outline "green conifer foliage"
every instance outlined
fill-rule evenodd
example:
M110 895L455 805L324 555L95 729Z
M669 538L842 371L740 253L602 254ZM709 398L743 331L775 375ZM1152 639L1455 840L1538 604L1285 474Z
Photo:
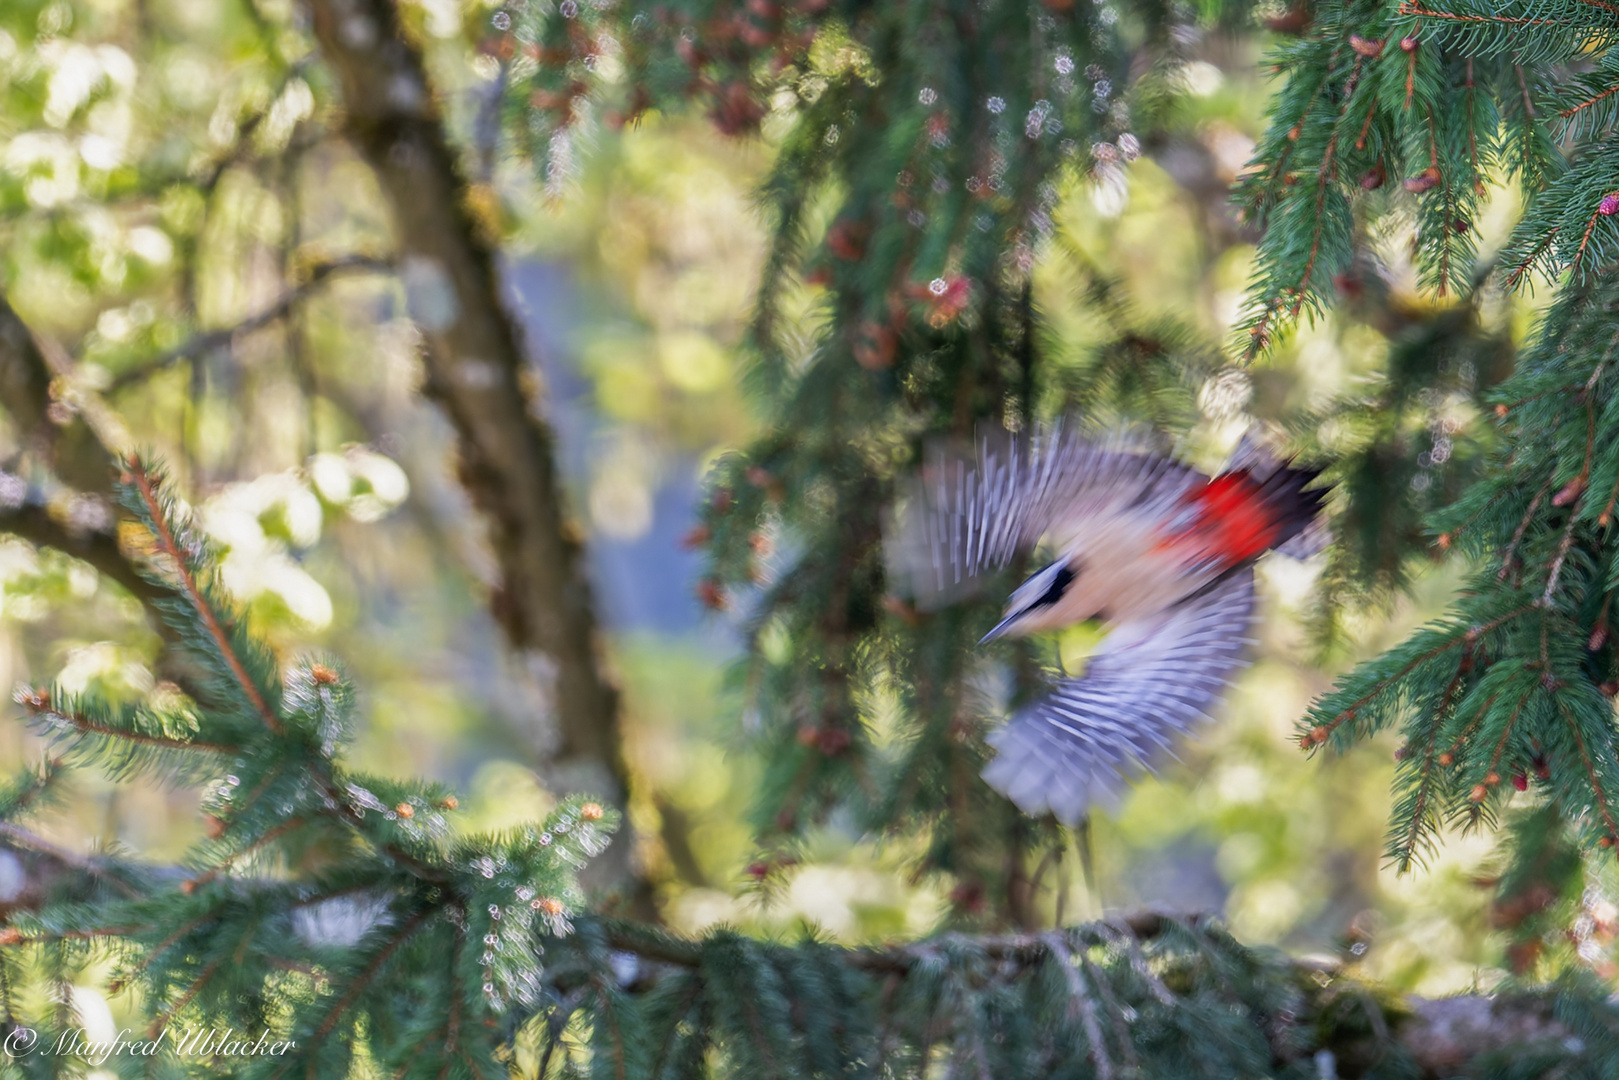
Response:
M918 942L855 949L816 941L762 943L721 928L694 942L584 910L574 874L607 843L616 815L581 797L566 800L541 824L494 836L451 836L455 797L434 784L358 774L340 760L356 692L333 659L312 657L284 664L250 633L216 588L217 561L154 472L130 460L120 489L151 581L171 595L163 607L196 674L193 698L168 690L127 708L39 688L18 695L34 722L57 740L59 753L0 789L0 827L11 857L27 856L28 895L11 895L0 946L0 1038L12 1067L39 1076L79 1075L87 1064L152 1075L491 1077L515 1075L664 1080L709 1077L924 1077L967 1070L976 1075L1149 1076L1429 1076L1452 1044L1429 1042L1434 1019L1382 998L1331 963L1305 964L1238 944L1213 921L1144 914L1040 933L938 935ZM71 792L65 780L79 763L123 779L146 773L202 789L206 835L174 866L111 850L85 857L57 847L21 823ZM1469 1045L1465 1055L1480 1075L1517 1076L1557 1068L1572 1076L1606 1076L1619 1058L1619 1018L1594 982L1571 977L1553 991L1483 1008L1512 1010L1512 1038ZM73 989L111 963L113 992L131 996L141 1018L112 1048L90 1041ZM1513 885L1530 896L1539 882L1531 876Z
M1436 293L1470 293L1478 280L1506 290L1549 284L1555 296L1510 377L1482 396L1483 416L1472 425L1487 450L1475 478L1428 517L1437 547L1474 568L1447 617L1347 677L1313 708L1300 733L1304 746L1337 745L1398 725L1404 735L1387 854L1401 869L1430 855L1444 826L1491 826L1510 805L1511 881L1558 844L1559 823L1586 849L1610 856L1619 834L1619 758L1613 721L1617 663L1610 628L1614 511L1619 489L1619 433L1615 373L1619 181L1614 135L1618 15L1608 3L1555 2L1530 4L1398 3L1313 6L1309 28L1274 54L1284 80L1242 196L1249 213L1265 226L1244 349L1257 354L1289 319L1331 303L1336 279L1354 258L1358 238L1396 214L1415 213L1414 253L1426 284ZM1487 182L1511 178L1526 206L1505 248L1481 268L1473 239ZM1566 870L1550 874L1564 897L1580 885Z
M75 1067L76 1058L49 1052L72 1026L66 987L86 964L111 957L115 987L138 989L151 1023L131 1040L161 1040L155 1060L165 1069L208 1066L186 1032L228 1029L292 1046L214 1062L251 1075L348 1075L365 1062L401 1076L496 1076L495 1049L542 1004L544 940L567 933L580 903L576 871L606 845L617 814L581 796L565 800L540 824L490 836L454 836L450 823L457 799L438 784L355 773L340 760L355 707L355 690L334 660L310 657L285 667L250 633L217 586L214 555L166 490L162 474L130 460L121 485L122 504L141 527L149 579L170 594L162 608L197 673L191 699L176 691L123 706L39 688L19 696L36 725L55 739L60 754L0 792L0 826L13 845L42 857L44 892L11 916L0 953L0 986L7 1029L32 1028L38 1043L7 1043L8 1051L51 1074ZM154 867L121 850L84 858L61 851L17 823L62 792L73 765L97 766L118 780L149 773L202 790L206 835L174 866ZM42 1009L34 989L54 986ZM125 1053L110 1060L125 1066L142 1059Z
M704 521L713 570L701 593L711 607L743 606L753 643L743 676L773 763L757 816L764 847L759 877L792 862L792 841L809 825L852 806L867 827L925 835L918 871L952 874L958 914L1027 925L1049 829L1017 817L977 781L985 708L970 645L989 622L988 602L922 614L892 592L879 554L884 513L928 438L967 436L985 418L1014 429L1059 410L1106 422L1122 415L1166 426L1210 367L1177 336L1122 331L1095 378L1064 384L1047 373L1026 278L1061 183L1079 173L1104 178L1138 153L1178 45L1233 12L1147 4L791 5L673 4L631 13L588 5L512 5L494 49L509 65L513 130L559 183L591 127L698 100L728 133L764 128L780 141L778 164L761 197L775 229L752 336L753 382L775 421L770 434L718 466ZM1337 608L1400 588L1423 550L1476 568L1448 617L1344 678L1301 722L1302 747L1343 746L1392 726L1404 731L1386 855L1403 870L1431 855L1442 829L1508 825L1497 912L1522 942L1581 892L1570 850L1611 852L1619 841L1618 645L1610 631L1619 458L1614 259L1619 252L1619 67L1615 67L1616 8L1596 0L1487 3L1376 0L1298 5L1270 16L1278 91L1237 199L1259 238L1255 277L1235 353L1260 358L1294 322L1363 292L1378 235L1407 226L1421 286L1449 308L1397 330L1379 391L1296 422L1300 446L1326 460L1340 490L1322 626L1335 628ZM1549 282L1556 297L1515 366L1510 333L1478 319L1481 298ZM1506 248L1481 259L1478 224L1493 183L1515 185L1526 208ZM792 338L782 312L803 284L824 285L811 341ZM1022 694L1033 684L1034 656L1006 646ZM1554 897L1528 911L1513 900L1531 879Z
M1060 841L1055 829L1024 819L977 779L986 756L981 657L972 647L991 623L992 598L924 616L885 581L884 517L929 439L969 439L982 421L1024 427L1036 416L1079 409L1095 419L1126 417L1180 427L1218 354L1196 335L1135 314L1104 279L1080 267L1105 334L1092 364L1059 378L1038 363L1039 331L1028 278L1065 181L1095 169L1117 177L1143 146L1124 91L1143 81L1167 96L1162 69L1226 9L1216 4L1203 21L1183 6L1055 1L949 6L753 2L622 8L514 3L494 22L501 35L486 46L509 64L511 130L558 183L596 124L626 124L649 109L706 108L723 132L767 131L780 147L760 197L772 234L748 344L748 379L770 418L770 433L719 463L701 521L712 568L699 593L709 607L745 611L751 651L741 678L770 763L755 815L762 846L759 877L792 863L798 839L841 807L868 829L922 837L916 872L950 874L960 915L1033 926L1034 873ZM1036 683L1034 654L1008 644L1028 693ZM792 314L810 304L810 338Z
M704 601L747 608L754 647L744 676L774 763L759 808L764 875L791 858L791 839L838 807L856 806L869 827L925 829L920 870L954 874L958 909L1028 922L1024 852L1053 842L1042 827L1013 815L974 778L985 754L970 643L987 626L985 604L919 614L892 592L879 556L884 512L927 438L966 435L983 419L1015 428L1059 409L1105 422L1121 416L1166 424L1210 366L1176 335L1122 332L1092 379L1064 385L1047 374L1026 278L1061 183L1081 173L1103 178L1136 155L1169 88L1160 73L1184 42L1237 11L1049 1L937 10L926 5L673 4L631 14L585 5L513 5L496 48L510 64L514 130L555 178L590 126L699 100L725 132L771 131L782 149L761 198L775 229L752 337L754 384L771 409L773 432L719 466L705 520L713 566ZM1608 628L1612 521L1619 482L1612 269L1619 233L1615 10L1593 0L1496 4L1407 1L1301 5L1273 18L1278 95L1237 197L1261 239L1238 354L1255 359L1295 320L1362 291L1376 231L1408 219L1420 284L1451 308L1393 337L1382 393L1298 422L1299 443L1333 464L1341 541L1329 558L1323 628L1343 605L1398 589L1427 542L1480 566L1450 618L1346 678L1303 722L1302 745L1344 744L1398 724L1405 732L1387 853L1401 869L1424 858L1444 825L1492 825L1515 794L1526 807L1548 799L1590 848L1619 844L1619 759L1610 704L1619 675ZM1476 318L1479 293L1550 278L1558 296L1510 377L1511 341ZM1478 223L1492 182L1521 189L1527 208L1506 249L1480 260ZM782 316L790 293L806 281L826 287L813 341L792 339ZM1013 661L1026 694L1034 658L1022 652ZM1329 420L1356 438L1317 438ZM880 737L875 716L899 718Z
M1460 999L1479 1016L1459 1050L1438 1039L1450 1006L1387 1000L1332 965L1242 947L1211 921L1147 915L1039 932L1065 914L1042 887L1063 840L1054 824L1023 818L979 782L993 670L1014 671L1013 699L1037 685L1036 655L1013 643L976 651L1000 593L928 613L891 591L882 560L884 522L925 443L1065 412L1179 432L1220 355L1186 328L1135 314L1099 272L1078 267L1102 337L1092 364L1052 372L1028 276L1064 182L1115 175L1139 153L1171 88L1163 73L1188 41L1238 8L1055 0L945 4L680 0L661 6L514 3L494 15L488 51L502 61L511 131L559 185L593 128L697 101L725 132L768 131L780 148L761 200L774 231L748 350L770 432L718 464L702 520L711 567L702 598L747 612L748 654L738 671L772 766L759 800L757 878L768 888L814 826L845 814L954 886L951 931L886 947L755 941L723 929L694 941L584 911L574 876L617 823L586 798L567 799L543 824L496 836L454 836L455 796L428 782L357 774L342 762L356 691L334 659L273 656L216 589L216 561L154 471L129 461L121 494L191 679L130 705L31 689L18 698L58 753L0 790L0 832L32 861L0 937L0 1023L50 1044L73 1025L70 985L109 959L153 1032L192 1027L269 1031L289 1052L209 1062L167 1048L152 1073L656 1078L1031 1076L1608 1076L1619 1073L1619 1017L1605 987L1576 969L1542 991ZM1369 2L1296 8L1276 17L1280 93L1240 197L1261 237L1252 309L1237 347L1256 358L1295 320L1355 293L1373 225L1412 213L1423 282L1455 305L1398 333L1376 390L1299 421L1298 443L1331 462L1340 490L1329 600L1397 589L1426 541L1473 570L1450 615L1345 678L1302 722L1304 747L1342 746L1394 726L1404 734L1387 855L1401 868L1422 861L1447 827L1507 826L1494 906L1520 971L1533 972L1584 884L1587 858L1619 843L1619 763L1611 705L1619 673L1610 606L1619 560L1610 538L1619 486L1616 374L1619 74L1611 55L1619 14L1604 0ZM22 823L71 793L66 778L81 765L199 788L207 833L176 866L113 850L86 857L56 848ZM1512 372L1510 341L1478 319L1481 280L1517 288L1550 275L1556 299ZM1481 266L1476 225L1489 180L1519 184L1528 206L1513 242ZM1464 429L1433 429L1435 394L1478 409ZM34 1055L22 1065L48 1076L80 1065ZM1440 442L1455 465L1431 483Z

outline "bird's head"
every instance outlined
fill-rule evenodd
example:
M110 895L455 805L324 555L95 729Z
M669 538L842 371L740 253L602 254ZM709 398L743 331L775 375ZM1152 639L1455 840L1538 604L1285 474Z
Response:
M1062 610L1060 602L1077 576L1077 565L1073 559L1060 558L1030 577L1011 594L1001 621L981 639L980 644L1001 637L1016 637L1058 628L1074 621L1072 615Z

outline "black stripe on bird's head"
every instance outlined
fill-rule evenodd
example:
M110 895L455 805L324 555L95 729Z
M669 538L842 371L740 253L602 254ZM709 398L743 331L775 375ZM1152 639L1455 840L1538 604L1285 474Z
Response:
M980 640L981 644L1009 634L1015 634L1020 621L1030 614L1052 606L1060 601L1078 574L1073 560L1063 558L1047 566L1030 577L1011 594L1001 621Z

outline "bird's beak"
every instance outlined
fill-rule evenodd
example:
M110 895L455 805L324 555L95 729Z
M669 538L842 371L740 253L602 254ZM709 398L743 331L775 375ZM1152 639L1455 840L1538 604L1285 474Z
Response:
M1015 612L1005 618L980 639L978 644L981 645L1003 636L1021 612Z

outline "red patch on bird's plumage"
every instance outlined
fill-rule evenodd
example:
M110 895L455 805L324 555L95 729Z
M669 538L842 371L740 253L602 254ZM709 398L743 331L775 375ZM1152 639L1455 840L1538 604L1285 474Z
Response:
M1194 544L1206 554L1215 556L1232 566L1257 558L1280 540L1281 523L1275 507L1260 484L1245 471L1238 470L1216 476L1205 486L1187 493L1183 499L1196 508L1196 516L1190 524L1167 541L1170 545Z

